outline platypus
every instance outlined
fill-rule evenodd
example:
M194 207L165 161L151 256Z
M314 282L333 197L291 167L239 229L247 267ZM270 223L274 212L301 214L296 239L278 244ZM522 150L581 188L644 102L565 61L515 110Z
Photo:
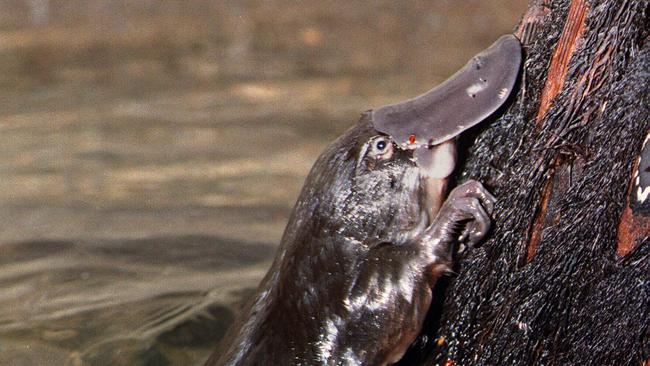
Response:
M418 97L364 112L357 123L329 146L317 160L307 178L291 215L275 260L250 303L206 365L386 365L398 362L420 331L432 299L432 290L440 276L452 270L452 257L459 246L474 246L484 238L490 227L495 198L478 181L470 180L447 192L448 182L456 164L456 139L459 134L493 114L507 99L516 81L521 61L521 45L514 36L506 35L475 57L463 68L438 87Z

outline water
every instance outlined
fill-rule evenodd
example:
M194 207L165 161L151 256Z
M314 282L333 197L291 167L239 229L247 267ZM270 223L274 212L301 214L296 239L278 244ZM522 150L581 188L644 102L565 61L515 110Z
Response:
M355 121L361 111L421 93L460 67L468 58L511 29L525 6L524 1L470 2L460 6L446 0L424 5L414 2L403 6L379 2L367 8L341 1L265 2L165 2L113 2L95 0L84 2L30 1L32 8L15 3L0 4L0 299L0 365L199 365L209 354L269 266L289 214L307 172L321 150Z

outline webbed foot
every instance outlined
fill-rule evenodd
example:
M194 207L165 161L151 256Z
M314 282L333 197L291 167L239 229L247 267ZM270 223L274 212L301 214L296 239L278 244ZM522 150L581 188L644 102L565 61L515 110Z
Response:
M452 190L436 216L431 228L440 239L444 242L452 244L457 241L460 245L462 250L464 246L474 247L483 239L490 229L491 221L490 216L493 211L496 198L485 189L478 181L470 180Z

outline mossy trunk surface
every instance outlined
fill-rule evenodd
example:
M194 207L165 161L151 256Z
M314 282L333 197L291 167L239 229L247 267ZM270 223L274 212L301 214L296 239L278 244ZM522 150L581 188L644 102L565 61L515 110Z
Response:
M533 0L516 33L524 45L525 63L516 95L501 116L474 133L458 180L475 179L482 182L498 197L492 232L482 246L460 256L456 274L436 289L439 301L431 311L442 315L428 318L422 338L410 350L402 364L445 365L643 365L650 356L649 336L650 282L650 215L629 202L641 148L648 131L650 56L648 15L650 2L641 0Z

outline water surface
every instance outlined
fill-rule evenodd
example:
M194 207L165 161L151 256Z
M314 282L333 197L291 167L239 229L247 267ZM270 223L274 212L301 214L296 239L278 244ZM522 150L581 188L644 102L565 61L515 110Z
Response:
M89 0L62 1L0 2L0 288L0 365L193 365L205 359L268 268L291 209L310 166L326 145L356 121L361 111L422 93L461 66L467 59L514 26L525 5L523 0L449 2L375 2L371 5L341 1L166 2Z

